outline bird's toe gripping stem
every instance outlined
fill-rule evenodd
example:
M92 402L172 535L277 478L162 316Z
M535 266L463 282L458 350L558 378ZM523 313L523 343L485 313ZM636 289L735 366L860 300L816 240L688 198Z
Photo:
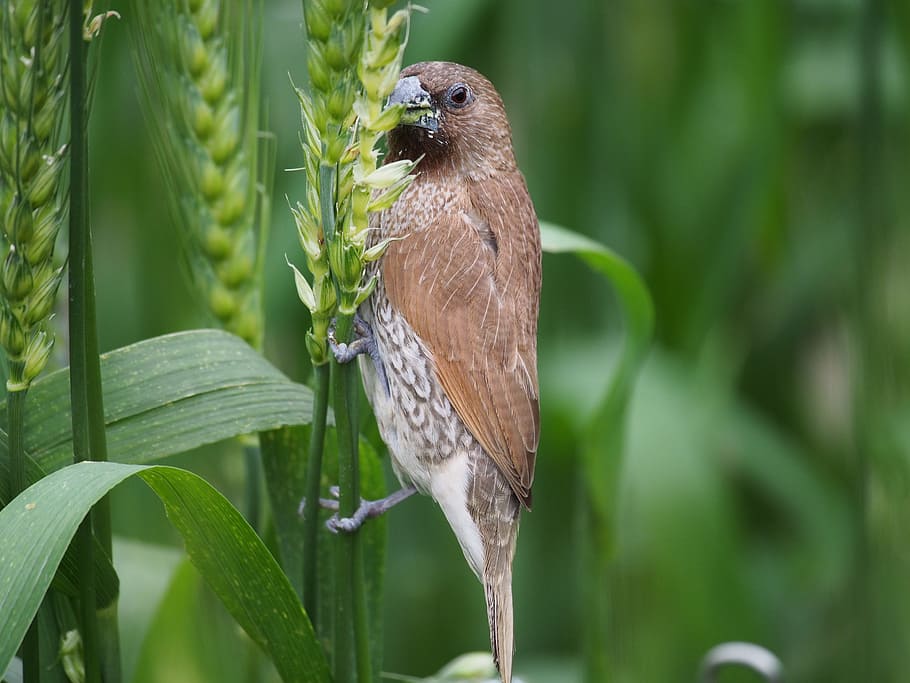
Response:
M334 533L352 533L359 529L367 519L378 517L402 501L408 498L417 491L413 486L404 487L384 498L377 500L367 500L361 499L359 507L355 510L352 516L343 518L338 516L339 504L339 490L337 486L330 487L331 499L319 499L319 506L325 509L336 511L334 515L326 521L326 527ZM302 516L306 499L300 503L299 512Z
M383 387L388 391L389 387L383 363L371 327L359 314L355 314L353 322L355 337L350 343L338 342L336 335L336 322L333 318L328 331L327 337L329 346L337 362L342 364L350 362L359 355L368 354L372 360L377 374Z

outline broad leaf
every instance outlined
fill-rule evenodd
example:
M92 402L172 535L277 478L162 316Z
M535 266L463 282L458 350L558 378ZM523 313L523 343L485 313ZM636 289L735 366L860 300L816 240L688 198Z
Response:
M139 464L239 435L309 422L312 410L312 394L308 387L292 382L240 338L219 330L194 330L148 339L101 356L109 460ZM25 413L25 449L46 473L67 465L72 459L69 374L65 368L32 384ZM0 406L0 427L5 428L5 411ZM3 444L0 459L6 459L6 449Z
M183 537L190 560L244 630L270 656L284 681L329 681L328 667L311 625L290 583L258 536L231 504L200 477L184 470L167 467L86 462L68 466L40 480L14 499L0 514L0 594L0 670L5 670L21 641L80 522L94 503L124 479L137 474L151 487L163 502L170 520Z
M109 459L121 462L142 463L246 433L309 422L312 410L312 393L307 387L293 383L238 337L216 330L195 330L153 338L102 355L101 360ZM25 412L25 446L27 453L27 481L33 482L72 461L69 371L65 368L35 382L29 392ZM108 606L118 595L117 576L103 552L95 552L98 607ZM68 595L75 595L75 560L68 552L53 585ZM8 501L8 453L5 433L0 431L0 505ZM5 429L6 411L0 403L0 427Z

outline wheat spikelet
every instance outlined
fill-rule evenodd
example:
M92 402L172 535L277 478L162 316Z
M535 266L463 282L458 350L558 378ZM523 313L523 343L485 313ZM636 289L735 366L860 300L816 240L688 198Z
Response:
M263 332L261 285L274 152L273 140L259 135L261 39L261 6L255 10L251 2L220 2L216 0L185 0L176 4L162 0L136 1L138 54L147 118L160 142L155 148L169 185L191 277L207 308L223 327L260 348Z
M307 346L314 364L327 363L326 330L336 310L351 316L375 287L375 278L364 283L365 263L380 256L386 243L367 249L368 213L394 202L409 183L413 162L394 164L378 169L378 141L400 120L401 108L383 109L398 79L407 31L409 8L388 16L388 0L367 3L341 0L312 0L304 4L308 44L309 91L297 89L303 125L302 144L307 184L306 202L299 202L292 209L313 285L294 267L295 281L300 298L311 311L313 326L307 336ZM320 193L332 193L331 225L325 225L326 215ZM325 187L325 168L334 169L333 187Z
M3 263L0 269L0 341L9 361L8 391L25 391L46 364L55 339L47 326L61 280L62 268L54 265L54 247L60 227L66 217L65 186L66 132L65 128L66 78L65 3L58 0L52 2L6 2L0 9L0 98L3 108L0 118L0 223L2 230Z

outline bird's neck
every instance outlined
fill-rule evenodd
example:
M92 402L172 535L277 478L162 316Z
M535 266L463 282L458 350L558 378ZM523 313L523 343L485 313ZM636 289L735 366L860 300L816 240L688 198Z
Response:
M390 132L387 163L405 159L420 160L417 170L419 174L434 175L449 179L466 178L478 180L517 170L510 137L493 140L485 136L469 139L459 138L455 142L439 134L431 135L426 131L419 129L397 129Z

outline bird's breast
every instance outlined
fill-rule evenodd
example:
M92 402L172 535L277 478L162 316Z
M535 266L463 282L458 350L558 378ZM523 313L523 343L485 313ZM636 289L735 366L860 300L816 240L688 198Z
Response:
M469 203L464 183L448 182L434 174L418 175L416 180L408 187L395 205L381 214L377 239L406 239L408 235L418 231L428 229L446 216L455 215Z
M388 445L394 468L402 483L412 483L423 493L430 494L437 467L460 451L472 448L476 442L457 414L436 377L432 359L424 344L405 318L390 303L380 282L369 301L369 320L388 381L388 391L378 380L371 361L362 362L365 389L374 411L383 441Z

